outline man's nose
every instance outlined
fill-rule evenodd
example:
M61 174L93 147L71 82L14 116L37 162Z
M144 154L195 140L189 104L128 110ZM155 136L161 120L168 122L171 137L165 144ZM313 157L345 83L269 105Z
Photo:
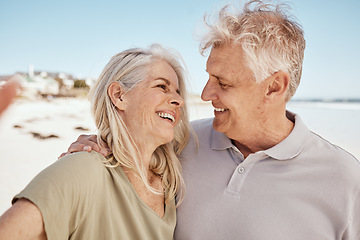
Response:
M201 95L201 99L204 101L209 101L213 100L217 98L216 87L215 89L214 83L213 83L209 80L208 80L203 90Z

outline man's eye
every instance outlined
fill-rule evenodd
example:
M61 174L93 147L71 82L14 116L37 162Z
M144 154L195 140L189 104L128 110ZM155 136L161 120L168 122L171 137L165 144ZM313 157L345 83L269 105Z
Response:
M223 82L219 82L220 87L223 88L227 88L229 86L226 84L221 83Z

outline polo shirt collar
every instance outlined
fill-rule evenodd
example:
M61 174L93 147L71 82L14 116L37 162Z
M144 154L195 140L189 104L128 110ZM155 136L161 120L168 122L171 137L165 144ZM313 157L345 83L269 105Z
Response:
M302 120L299 116L287 110L287 118L295 123L294 127L291 133L282 141L278 144L271 148L267 150L263 151L266 155L278 160L289 160L295 157L300 154L305 145L305 144L310 132Z
M211 148L214 150L225 150L229 148L235 147L231 141L224 133L218 132L212 128L211 144Z
M303 149L310 132L302 120L299 116L287 110L287 118L295 123L294 127L291 133L282 141L278 144L273 147L262 152L271 157L278 160L288 160L293 158L297 156L301 151ZM228 137L224 133L216 132L212 127L211 146L213 150L225 150L229 148L236 148Z

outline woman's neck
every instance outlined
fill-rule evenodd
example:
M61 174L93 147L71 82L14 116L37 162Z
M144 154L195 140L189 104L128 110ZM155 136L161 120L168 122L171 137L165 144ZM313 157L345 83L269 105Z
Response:
M147 179L149 186L160 193L155 193L148 188L143 181L133 170L129 170L123 167L123 169L127 177L140 198L143 202L162 218L165 213L165 198L163 186L161 177L149 170L147 173Z

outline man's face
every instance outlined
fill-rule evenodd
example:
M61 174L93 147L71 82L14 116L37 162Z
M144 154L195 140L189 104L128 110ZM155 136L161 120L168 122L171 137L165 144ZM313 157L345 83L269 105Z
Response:
M213 126L216 131L223 132L230 138L235 140L244 138L247 133L256 133L264 117L264 98L267 90L266 81L259 84L256 83L251 70L246 66L243 51L240 45L226 45L213 48L208 59L206 69L209 75L209 79L202 93L202 100L207 101L211 101L214 108L214 113L215 117L213 122Z

